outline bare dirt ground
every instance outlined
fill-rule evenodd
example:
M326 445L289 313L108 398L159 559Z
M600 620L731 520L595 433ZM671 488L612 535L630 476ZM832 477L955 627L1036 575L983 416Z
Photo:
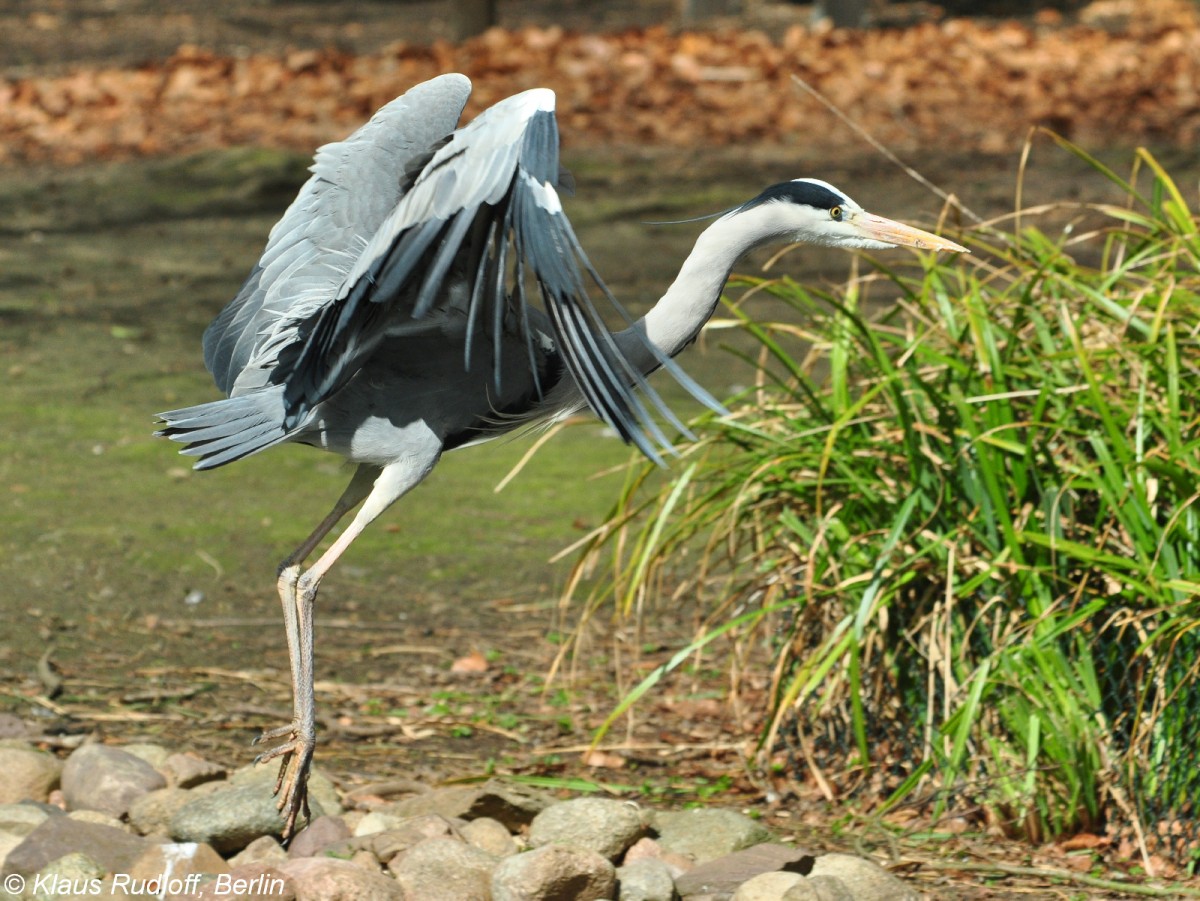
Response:
M249 758L249 738L289 709L283 636L269 584L273 564L311 525L340 488L344 472L306 448L209 479L190 478L148 433L154 410L209 398L199 359L199 334L253 261L270 224L303 177L304 157L232 153L190 159L14 168L0 176L8 248L0 252L0 365L12 424L0 480L11 502L0 570L0 601L8 624L0 640L0 705L51 736L87 732L115 741L156 740L235 764ZM803 781L768 778L747 767L763 685L748 679L731 705L723 664L691 666L609 736L602 756L585 758L589 737L622 693L691 635L693 609L660 611L639 626L601 622L589 627L571 666L583 678L546 680L575 612L564 619L556 605L567 567L543 562L600 517L621 477L579 486L579 459L594 471L627 459L583 428L521 478L521 503L492 499L490 487L523 452L521 445L472 452L363 542L323 588L318 649L318 702L324 718L318 764L346 787L397 776L431 782L494 772L592 782L654 805L708 800L754 810L801 844L886 853L933 896L952 898L1122 897L1121 893L995 871L981 878L947 869L947 862L1099 867L1098 854L953 835L956 825L927 824L938 845L829 806ZM575 146L565 160L578 174L572 217L593 259L621 297L653 297L669 280L696 230L656 231L638 223L718 209L778 180L804 174L825 177L885 214L930 221L940 206L927 192L869 151L822 159L779 146L680 149ZM162 58L188 42L225 55L334 45L351 53L450 35L442 4L240 2L180 8L152 0L52 0L33 9L0 1L0 44L7 77ZM919 167L985 216L1012 209L1019 137L1008 152L925 151ZM1076 160L1039 149L1026 177L1025 198L1109 200L1109 189ZM666 4L521 4L520 19L541 23L565 6L576 29L647 25ZM804 279L837 279L845 262L814 252L789 258L788 271ZM737 379L715 352L687 362L719 395ZM1182 181L1195 185L1200 169L1192 155L1166 149L1162 161ZM1124 172L1129 150L1104 149L1104 157ZM62 695L47 696L56 677L64 680ZM515 25L517 3L501 11Z

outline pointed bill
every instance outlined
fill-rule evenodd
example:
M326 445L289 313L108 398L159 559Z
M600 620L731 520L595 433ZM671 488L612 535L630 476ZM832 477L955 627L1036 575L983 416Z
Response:
M967 248L948 239L893 220L865 212L857 212L850 222L864 237L898 246L906 246L929 250L970 253Z

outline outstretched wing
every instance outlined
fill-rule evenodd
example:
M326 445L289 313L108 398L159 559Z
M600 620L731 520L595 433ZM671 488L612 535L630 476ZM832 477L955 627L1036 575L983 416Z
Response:
M657 461L657 447L670 445L637 391L640 387L666 417L681 427L618 349L591 298L590 284L616 304L586 257L562 209L556 189L559 177L558 138L552 91L537 88L499 102L454 134L434 155L361 252L333 298L297 329L303 344L284 379L285 426L300 423L316 405L346 385L391 329L427 315L445 300L448 273L455 272L460 306L467 320L464 365L469 365L472 342L484 331L491 331L493 347L499 348L501 331L521 331L532 355L534 340L527 321L527 292L536 283L553 328L556 347L585 400L618 433ZM675 368L667 356L659 353L661 364Z
M502 336L523 335L536 380L535 337L529 322L528 293L539 291L554 333L555 347L588 405L625 439L658 461L658 448L671 446L642 397L680 429L684 429L618 348L591 299L593 291L604 296L630 321L587 259L558 201L558 137L552 91L537 88L499 102L462 129L453 130L471 88L462 75L446 75L417 86L385 107L349 139L318 150L311 177L271 234L262 257L239 293L204 334L205 360L220 389L249 405L244 416L263 433L252 442L232 433L220 403L204 416L164 414L170 436L192 441L201 426L221 433L193 452L220 453L205 463L218 465L279 441L304 424L313 409L348 383L389 333L439 325L438 316L466 316L464 366L470 366L473 344L489 335L498 382ZM656 358L701 400L717 404L652 345Z
M380 109L366 124L345 140L323 146L316 153L309 180L271 232L265 250L240 291L206 330L203 341L205 361L219 388L227 394L240 394L279 381L281 363L294 354L302 326L331 302L373 236L424 167L455 128L472 88L467 77L450 73L418 85Z

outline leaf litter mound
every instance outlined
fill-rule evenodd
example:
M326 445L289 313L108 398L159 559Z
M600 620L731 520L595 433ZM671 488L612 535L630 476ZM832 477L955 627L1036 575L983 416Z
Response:
M306 151L343 136L386 102L416 83L445 71L463 71L476 85L468 116L511 93L537 85L555 88L563 137L567 143L650 144L672 147L776 143L817 151L838 149L851 138L829 111L794 88L792 75L805 80L890 147L1002 151L1018 147L1031 126L1043 125L1082 143L1195 145L1200 130L1200 13L1185 0L1158 0L1142 4L1094 3L1073 21L1048 11L1027 22L954 19L868 32L790 26L775 35L749 29L674 33L659 27L608 34L571 33L556 27L490 31L463 44L395 45L359 56L333 49L227 56L185 45L169 58L132 67L80 68L65 74L0 79L0 161L66 163L180 153L245 144Z

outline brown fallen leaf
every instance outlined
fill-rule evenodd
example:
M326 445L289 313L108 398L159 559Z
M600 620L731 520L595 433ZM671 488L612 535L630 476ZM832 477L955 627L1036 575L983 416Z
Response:
M474 651L469 654L454 661L451 667L451 672L458 673L479 673L487 671L489 667L488 662L482 653L478 651Z
M628 761L622 756L601 751L594 751L585 752L583 757L583 761L585 765L592 768L615 769L624 768Z

